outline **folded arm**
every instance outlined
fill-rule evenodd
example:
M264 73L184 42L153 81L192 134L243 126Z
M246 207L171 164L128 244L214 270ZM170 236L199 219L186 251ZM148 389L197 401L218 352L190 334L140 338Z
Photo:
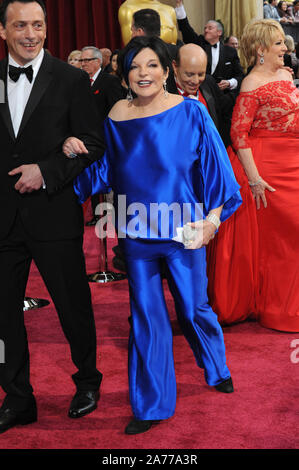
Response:
M97 118L95 106L92 93L90 89L90 84L87 75L82 73L78 77L74 85L71 102L69 108L69 135L77 136L83 143L88 153L78 154L78 157L72 159L66 158L61 149L54 153L50 154L48 159L43 160L38 163L48 193L51 194L59 190L71 182L89 165L103 156L105 149L104 139L101 133Z

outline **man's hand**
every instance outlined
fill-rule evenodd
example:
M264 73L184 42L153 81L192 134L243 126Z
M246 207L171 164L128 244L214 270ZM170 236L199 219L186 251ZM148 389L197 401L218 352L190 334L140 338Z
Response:
M20 174L21 176L15 185L15 189L21 194L27 193L31 193L38 190L42 187L43 183L43 178L39 166L36 164L31 164L27 165L23 165L19 167L14 169L8 173L11 177Z
M225 80L221 80L218 84L218 85L221 90L224 90L230 87L230 85L229 81Z
M83 142L79 139L75 137L70 137L64 142L63 147L63 152L67 157L72 158L74 154L75 155L87 154L89 153Z

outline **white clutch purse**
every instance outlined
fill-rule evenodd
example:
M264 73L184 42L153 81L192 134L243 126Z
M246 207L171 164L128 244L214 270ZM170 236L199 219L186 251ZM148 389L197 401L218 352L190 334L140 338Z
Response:
M178 227L176 228L177 234L178 235L172 239L175 241L181 243L183 243L186 248L188 248L194 241L199 235L199 233L202 229L202 224L201 224L196 228L194 228L189 225L185 225L182 227Z

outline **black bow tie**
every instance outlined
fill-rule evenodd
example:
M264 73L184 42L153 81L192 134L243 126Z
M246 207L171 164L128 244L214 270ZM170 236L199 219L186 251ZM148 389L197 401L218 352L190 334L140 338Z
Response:
M17 82L21 74L26 74L27 78L29 81L31 83L33 79L33 69L31 65L30 66L25 68L19 67L15 67L11 65L9 67L9 77L15 82Z
M213 48L211 47L216 48L217 48L218 44L219 43L217 43L213 45L209 43L206 39L204 39L205 45L210 47Z

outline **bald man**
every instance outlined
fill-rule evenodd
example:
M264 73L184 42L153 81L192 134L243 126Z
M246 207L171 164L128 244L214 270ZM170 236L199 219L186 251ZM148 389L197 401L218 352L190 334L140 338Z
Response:
M234 101L229 94L224 94L217 85L215 79L211 76L206 74L207 64L207 54L200 46L193 44L187 44L178 49L176 58L173 62L174 78L168 85L169 92L191 97L201 102L205 105L219 132L226 146L230 143L229 133L230 127L230 122Z
M111 56L112 55L112 51L110 49L106 48L102 48L100 49L99 49L102 54L102 67L103 69L109 65Z

